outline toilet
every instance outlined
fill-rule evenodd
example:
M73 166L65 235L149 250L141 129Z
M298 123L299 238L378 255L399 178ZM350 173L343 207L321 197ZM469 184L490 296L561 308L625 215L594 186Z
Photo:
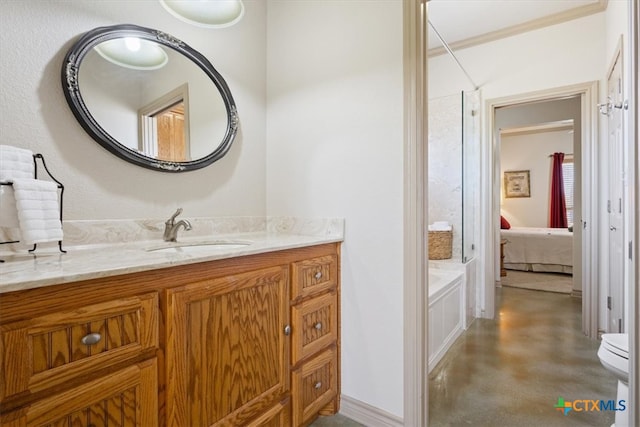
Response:
M618 381L616 403L616 407L618 401L625 400L627 407L629 403L628 396L629 357L628 347L629 349L629 338L628 334L603 334L601 338L601 343L597 354L603 366L610 372L614 374ZM628 426L628 410L616 411L615 416L615 422L612 427L616 426L621 427Z

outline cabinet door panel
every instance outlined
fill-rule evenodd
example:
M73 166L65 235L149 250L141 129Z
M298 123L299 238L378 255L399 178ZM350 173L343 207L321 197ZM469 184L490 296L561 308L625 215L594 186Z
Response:
M283 330L289 324L288 305L288 267L280 266L196 283L167 291L167 359L167 411L168 425L175 426L246 425L249 420L278 402L288 390L289 341Z

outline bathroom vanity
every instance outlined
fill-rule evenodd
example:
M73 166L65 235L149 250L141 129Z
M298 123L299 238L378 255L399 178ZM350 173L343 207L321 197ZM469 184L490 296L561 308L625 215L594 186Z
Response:
M340 393L340 242L335 242L287 245L265 249L237 250L238 255L186 256L145 252L156 263L121 274L94 272L90 279L76 280L69 274L57 284L50 275L35 281L29 289L0 288L0 425L5 426L49 425L198 426L306 426L319 415L338 412ZM83 263L81 255L59 255L66 263L69 271ZM47 270L46 256L41 263L40 270ZM126 259L127 251L117 252Z
M0 265L0 426L293 426L309 425L317 415L338 412L340 395L340 244L343 234L341 221L251 217L174 220L177 210L163 236L164 220L109 220L63 221L65 254L38 246L35 256L22 248L7 247L18 243L12 227L0 226L0 258L6 261ZM60 70L62 89L69 108L87 134L109 152L134 165L169 174L191 171L210 166L228 153L239 129L240 118L231 90L206 56L163 30L124 24L97 27L71 40ZM159 54L159 60L145 65L136 61L146 58L138 49ZM205 197L198 191L180 199L200 204ZM122 58L127 43L135 45L135 54ZM161 200L142 200L153 212ZM169 192L165 199L168 208L177 199ZM119 208L98 214L123 214ZM159 113L169 111L173 116L158 119ZM219 175L223 181L232 170Z

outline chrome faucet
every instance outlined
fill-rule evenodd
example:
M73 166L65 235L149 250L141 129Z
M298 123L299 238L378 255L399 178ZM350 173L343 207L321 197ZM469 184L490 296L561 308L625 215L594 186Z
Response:
M181 226L187 231L192 229L191 224L186 220L181 220L175 223L175 218L182 213L182 208L178 208L176 212L165 222L165 228L163 237L164 241L171 242L177 242L177 235L179 227Z

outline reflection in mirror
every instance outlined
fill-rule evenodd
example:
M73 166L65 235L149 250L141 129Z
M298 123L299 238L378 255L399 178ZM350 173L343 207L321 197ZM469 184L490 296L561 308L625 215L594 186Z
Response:
M63 88L71 109L87 132L98 142L117 155L142 166L165 171L179 171L196 169L205 166L222 157L227 151L237 131L237 116L233 99L224 81L207 59L180 41L164 33L131 25L98 28L89 32L74 45L68 54L63 69ZM148 55L142 53L145 44L156 50ZM137 49L131 50L132 40ZM164 55L157 55L159 49Z
M192 159L191 155L189 135L189 119L188 108L189 104L188 91L188 84L184 85L144 106L139 111L139 128L140 132L139 141L139 148L145 155L163 160L176 161L184 161Z
M109 40L101 43L93 48L102 58L116 65L128 68L142 70L151 70L158 69L166 65L168 61L168 57L164 49L154 42L143 40L136 37L123 37Z
M162 160L177 161L185 161L190 159L189 153L188 142L185 132L186 130L185 124L184 101L180 102L152 116L144 116L151 119L151 127L148 127L154 132L151 134L154 138L150 140L151 149L143 150L145 154L153 156ZM144 135L148 138L150 135Z

